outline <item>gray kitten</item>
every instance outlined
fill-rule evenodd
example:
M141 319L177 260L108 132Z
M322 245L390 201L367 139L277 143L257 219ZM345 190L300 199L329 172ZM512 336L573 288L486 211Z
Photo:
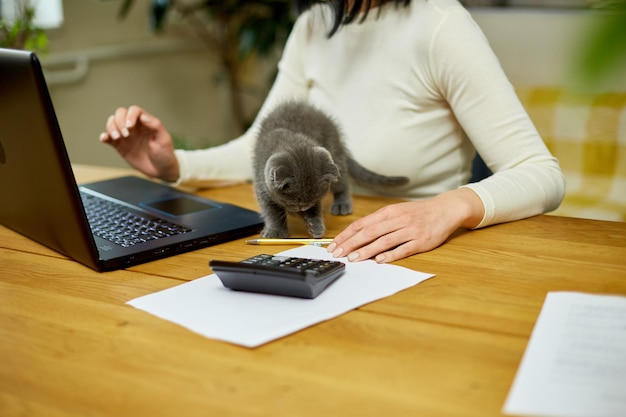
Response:
M279 105L262 121L253 154L254 186L265 224L260 236L267 238L284 238L289 236L287 221L288 214L297 213L302 216L307 230L312 237L319 238L324 235L325 229L321 208L321 201L330 189L334 198L331 209L332 215L348 215L353 211L348 174L358 183L369 188L399 186L408 183L408 177L388 177L371 172L352 159L342 142L339 128L329 116L306 103L291 101Z

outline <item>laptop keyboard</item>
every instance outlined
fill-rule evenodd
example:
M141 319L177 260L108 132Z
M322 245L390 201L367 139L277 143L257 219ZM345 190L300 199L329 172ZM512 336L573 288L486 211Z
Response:
M82 192L81 197L93 234L109 241L125 247L129 247L141 243L174 235L187 233L192 230L183 226L158 218L141 215L120 204Z

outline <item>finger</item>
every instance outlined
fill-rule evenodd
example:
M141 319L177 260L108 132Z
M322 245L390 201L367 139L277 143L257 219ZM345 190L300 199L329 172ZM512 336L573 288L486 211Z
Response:
M390 262L416 254L426 252L435 249L445 242L450 235L452 231L440 230L436 228L433 230L428 227L422 228L412 227L414 228L403 228L399 237L401 243L389 250L382 251L377 255L375 255L375 261L381 263L386 262Z
M102 132L99 137L99 141L103 143L108 143L111 141L111 137L110 136L107 132Z
M106 124L106 129L108 134L113 141L118 140L121 136L117 126L115 116L112 115L108 117Z
M353 222L341 232L333 239L334 246L340 246L346 241L350 239L360 232L364 229L383 220L380 218L380 210L357 220ZM332 252L333 248L332 242L328 247L330 252Z
M392 249L388 251L382 252L375 256L374 259L377 263L387 263L391 262L408 257L417 253L423 252L425 250L421 250L419 243L416 241L409 241Z
M346 229L336 236L333 240L327 247L327 252L332 253L333 257L338 258L345 256L350 253L356 248L360 247L369 242L364 240L362 233L362 228L359 224L351 223Z
M406 229L398 229L388 233L380 235L366 244L357 247L351 250L344 246L344 250L348 250L347 257L349 261L359 261L373 258L380 254L389 250L395 248L408 241L409 239Z
M136 126L138 120L145 111L140 107L135 105L131 105L128 109L126 114L124 124L126 128L131 129Z
M143 111L140 116L140 121L146 126L154 130L160 130L162 127L160 119L157 118L151 114L147 112Z
M127 125L127 119L128 109L123 107L119 107L116 111L114 115L114 122L116 126L116 130L124 137L129 137L129 131Z
M334 257L347 256L350 261L367 259L402 242L398 234L401 229L401 225L394 219L387 219L387 220L376 222L363 227L356 225L357 231L343 241L337 244L331 251Z
M376 213L374 213L353 222L335 237L331 243L327 246L327 252L332 253L333 257L337 258L345 256L356 248L372 241L365 241L362 235L360 235L365 227L370 223L368 219L374 217Z

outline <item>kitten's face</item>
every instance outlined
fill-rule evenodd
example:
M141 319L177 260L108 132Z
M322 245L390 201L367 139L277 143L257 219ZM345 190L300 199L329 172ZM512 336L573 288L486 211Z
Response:
M329 190L330 184L338 179L339 172L328 151L320 147L316 147L304 155L294 155L283 152L274 155L268 159L265 168L265 183L274 200L288 211L293 212L301 212L309 209L321 201Z

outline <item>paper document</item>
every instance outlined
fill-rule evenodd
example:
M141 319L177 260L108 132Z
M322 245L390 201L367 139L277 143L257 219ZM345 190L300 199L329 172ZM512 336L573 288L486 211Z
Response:
M372 301L383 298L415 285L433 276L428 274L389 264L380 264L370 260L354 263L346 262L346 272L315 299L307 299L234 291L224 287L218 277L214 274L165 290L131 300L127 304L173 322L205 336L249 347L255 347L325 320L335 317ZM307 245L282 252L279 255L330 260L335 259L323 248Z
M516 415L584 417L626 417L626 297L563 292L553 292L548 294L532 334L504 407L503 412Z

